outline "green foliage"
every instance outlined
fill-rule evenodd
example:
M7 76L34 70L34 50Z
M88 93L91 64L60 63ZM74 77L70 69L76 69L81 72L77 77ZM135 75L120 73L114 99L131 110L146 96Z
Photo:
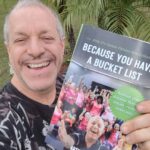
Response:
M70 47L74 47L71 44L76 42L72 42L71 38L76 39L79 32L79 31L81 24L90 24L95 25L103 29L111 31L116 33L125 35L146 41L150 41L150 0L63 0L52 0L53 4L56 6L57 10L61 10L60 14L63 20L63 23L66 30L67 36L67 37L72 43L70 43ZM70 35L70 31L72 32ZM62 4L63 1L63 6Z
M91 0L72 0L74 1L69 0L65 0L63 8L63 11L61 11L61 15L63 19L64 26L66 27L67 31L70 31L68 30L71 26L77 34L82 23L86 23L96 25L104 29L109 30L116 33L122 34L126 34L128 33L124 30L127 30L128 26L134 26L138 27L137 25L139 24L138 20L134 21L135 18L139 17L139 20L144 20L143 25L144 29L149 23L150 1L148 0ZM131 32L130 35L134 37L135 34L131 34L132 33L136 32L136 37L144 40L149 41L148 37L144 37L146 36L144 35L137 36L139 31L133 28ZM55 6L59 8L63 6L61 5L62 1L60 0L53 0L54 4L58 4Z
M5 16L13 5L14 5L14 2L15 4L17 0L0 0L0 36L1 34L0 39L0 89L10 78L9 67L8 62L8 58L6 49L4 45L3 36L2 37L3 33L3 28L4 18Z
M46 5L51 6L58 11L62 19L64 27L66 30L66 35L67 39L66 41L67 45L65 59L65 64L70 59L73 49L75 41L79 32L80 27L82 23L95 25L102 28L119 34L123 34L132 37L144 40L150 42L150 0L42 0ZM9 72L7 53L3 43L3 39L0 35L0 87L4 85L8 81L10 77ZM0 34L3 35L2 27L3 28L4 17L8 11L13 5L18 0L0 0Z

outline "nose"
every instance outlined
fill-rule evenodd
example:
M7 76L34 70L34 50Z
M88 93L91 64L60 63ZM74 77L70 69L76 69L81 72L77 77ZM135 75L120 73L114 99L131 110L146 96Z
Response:
M94 124L93 126L95 129L99 128L99 125L98 124Z
M95 124L92 126L95 130L97 127L97 125Z
M39 38L33 37L35 38L31 38L29 41L28 45L28 49L27 52L28 50L28 55L29 55L35 58L39 57L44 53L44 49L42 45L38 39Z

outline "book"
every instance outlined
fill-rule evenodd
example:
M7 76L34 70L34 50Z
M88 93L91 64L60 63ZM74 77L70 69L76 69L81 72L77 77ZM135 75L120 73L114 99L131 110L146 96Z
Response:
M60 150L64 149L77 150L118 150L122 149L131 150L136 150L137 145L129 145L123 142L125 136L121 134L120 127L123 122L139 115L135 107L137 103L150 97L150 77L149 79L150 71L150 43L139 40L100 29L96 27L88 25L82 25L74 51L70 62L60 94L52 119L50 123L49 136L47 140L54 149Z

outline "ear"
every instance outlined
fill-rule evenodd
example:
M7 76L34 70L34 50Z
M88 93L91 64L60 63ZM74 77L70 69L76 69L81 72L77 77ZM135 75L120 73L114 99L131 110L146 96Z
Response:
M10 50L8 42L4 41L4 44L6 48L8 55L10 51Z
M11 57L10 52L10 47L9 43L5 41L4 43L8 54L10 64L11 63L10 60L11 62L10 55Z
M62 39L61 40L61 46L62 52L64 55L65 45L65 38L64 38Z

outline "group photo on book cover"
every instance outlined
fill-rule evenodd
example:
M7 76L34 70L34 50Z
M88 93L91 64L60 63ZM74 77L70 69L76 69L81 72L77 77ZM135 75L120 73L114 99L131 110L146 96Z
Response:
M121 132L120 128L123 122L132 118L138 115L134 106L141 100L146 99L150 96L150 79L148 78L150 73L150 51L148 51L149 43L119 35L88 25L83 25L80 32L68 69L66 73L63 85L48 129L48 135L45 141L55 150L137 150L137 144L131 145L124 142L125 137Z

